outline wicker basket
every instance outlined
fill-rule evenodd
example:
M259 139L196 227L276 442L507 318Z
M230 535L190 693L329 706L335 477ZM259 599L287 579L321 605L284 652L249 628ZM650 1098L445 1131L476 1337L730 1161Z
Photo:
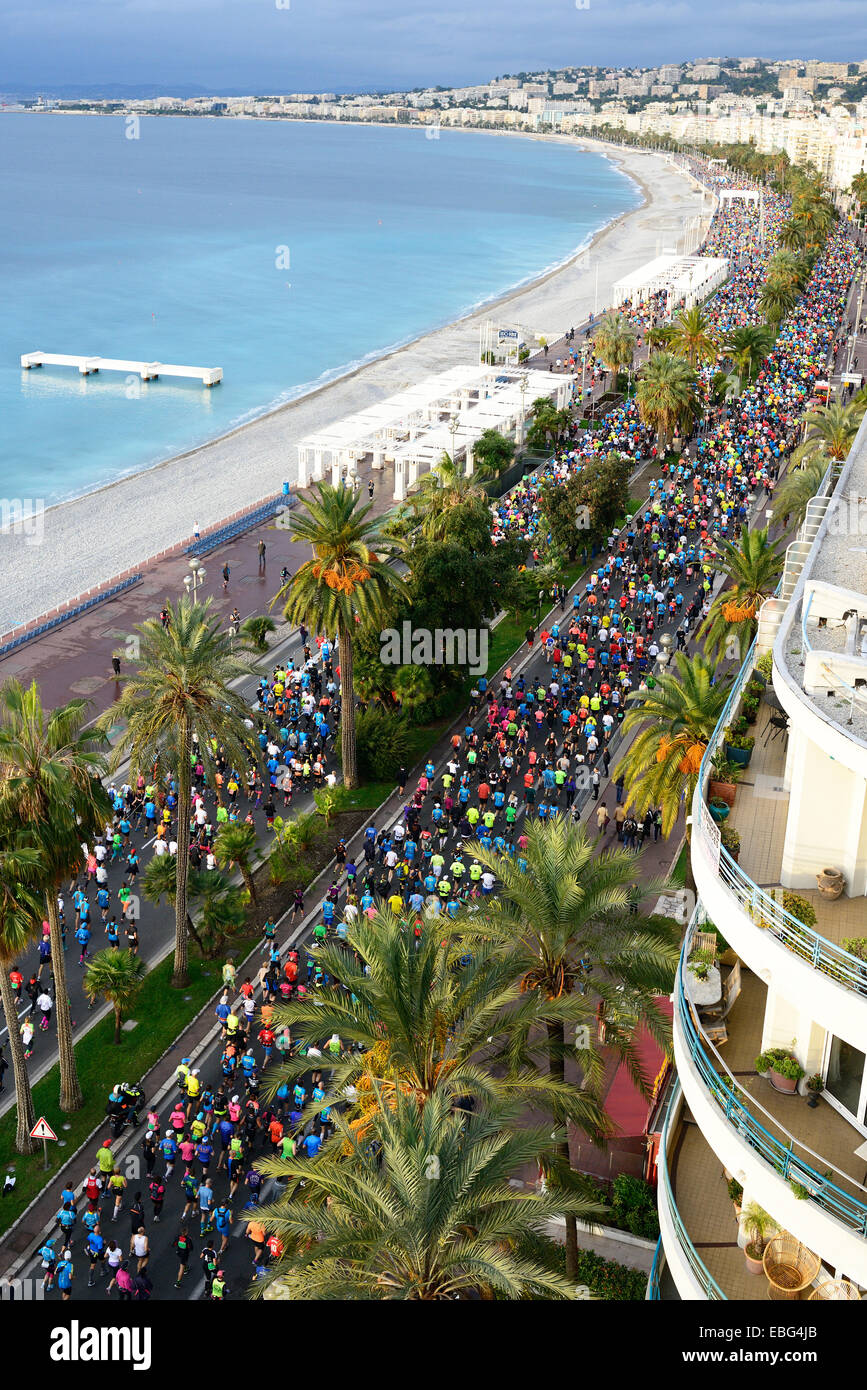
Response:
M764 1271L769 1282L768 1297L774 1301L799 1300L800 1294L815 1280L821 1265L820 1259L804 1245L788 1232L784 1232L770 1239L764 1251L763 1260Z
M825 1280L810 1294L809 1301L860 1301L861 1295L857 1286L847 1280Z

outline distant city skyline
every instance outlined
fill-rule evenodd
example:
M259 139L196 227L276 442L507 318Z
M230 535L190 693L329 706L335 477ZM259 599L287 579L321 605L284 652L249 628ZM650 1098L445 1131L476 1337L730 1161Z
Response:
M156 87L219 93L249 93L298 90L363 91L478 83L500 74L588 64L643 66L711 57L814 58L849 62L867 53L867 7L859 0L823 0L822 6L800 0L741 0L713 9L703 0L590 0L586 9L571 0L476 0L471 7L459 0L301 0L110 0L64 3L59 0L11 0L0 16L0 89Z

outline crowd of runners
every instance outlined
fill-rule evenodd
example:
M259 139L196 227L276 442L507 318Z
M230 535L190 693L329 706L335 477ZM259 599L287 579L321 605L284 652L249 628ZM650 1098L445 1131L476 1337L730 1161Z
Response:
M799 420L834 349L857 254L844 231L833 232L800 301L759 374L709 433L686 438L678 460L655 468L656 442L631 400L610 413L597 429L573 438L535 477L492 506L493 539L516 530L537 546L545 541L541 484L566 480L590 457L615 449L652 464L647 503L625 528L612 533L575 591L554 585L554 620L526 632L526 646L497 684L478 680L465 722L442 765L427 764L413 787L399 770L403 812L388 825L369 826L356 858L342 840L335 847L334 881L316 910L309 948L281 951L275 922L264 925L261 967L242 981L227 961L213 1045L202 1064L179 1063L176 1092L158 1110L141 1108L138 1180L116 1164L110 1142L100 1146L83 1187L62 1192L53 1235L38 1254L46 1285L65 1298L94 1286L122 1299L166 1295L187 1281L200 1296L221 1300L262 1274L281 1249L275 1236L267 1240L255 1209L270 1190L255 1162L261 1154L315 1158L334 1120L327 1103L329 1062L344 1046L336 1035L309 1051L310 1073L267 1103L261 1092L261 1074L274 1058L294 1053L295 1041L275 1023L275 1006L329 984L316 955L321 941L343 938L361 913L374 919L381 903L410 914L417 929L497 892L497 875L473 855L474 842L523 866L526 821L565 813L586 820L593 835L637 852L662 833L658 808L638 819L625 809L624 782L608 780L629 692L650 681L663 632L683 651L710 605L718 540L737 540L754 503L770 498L785 455L797 439ZM198 863L212 867L212 840L221 823L238 818L269 827L297 793L335 782L329 761L339 721L339 673L332 641L302 632L302 654L261 679L250 715L251 759L246 769L221 765L219 786L208 789L198 761L191 812ZM115 816L100 844L84 849L82 872L64 908L85 963L90 943L81 928L136 946L134 921L125 921L122 891L135 889L142 835L156 854L175 851L177 788L170 773L160 783L140 778L115 790ZM734 275L706 308L720 332L758 321L757 292L787 206L767 194L763 214L751 203L735 203L716 215L705 247L736 254ZM117 908L101 899L104 872L114 863L122 877ZM48 953L42 949L26 993L39 990ZM290 912L292 926L308 911L300 890ZM699 373L706 392L712 371Z

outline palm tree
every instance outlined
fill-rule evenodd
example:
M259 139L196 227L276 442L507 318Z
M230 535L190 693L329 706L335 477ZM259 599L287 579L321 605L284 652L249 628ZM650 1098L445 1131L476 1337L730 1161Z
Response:
M764 284L758 300L759 309L765 319L774 329L778 329L785 318L791 313L798 301L799 296L797 291L793 288L768 279Z
M851 182L849 191L856 197L861 207L867 206L867 173L863 172L856 173Z
M647 332L646 339L650 355L656 350L667 349L672 337L673 329L670 324L659 324L651 327Z
M37 890L27 886L27 882L37 882L40 864L38 850L22 848L0 851L0 991L8 1036L16 1094L16 1152L24 1154L32 1153L39 1143L29 1137L36 1119L24 1050L19 1028L16 1001L9 977L10 967L23 956L35 935L42 917L42 904ZM3 836L10 840L15 833L14 829Z
M344 784L352 790L358 786L353 669L353 634L357 624L370 629L380 623L389 603L397 601L404 593L404 583L376 552L395 546L378 532L378 522L367 518L371 504L361 506L355 493L342 484L336 489L320 483L316 496L305 501L305 513L293 517L292 538L310 543L314 554L276 595L274 601L283 600L285 617L296 623L306 618L315 631L337 634L339 646L341 701L341 746Z
M233 885L227 875L216 871L188 869L186 880L186 931L194 940L203 959L213 956L222 948L226 935L232 935L243 925L246 918L245 890ZM142 892L146 900L159 904L164 898L177 908L177 856L165 854L152 858L141 880ZM192 904L197 904L200 920L197 927L190 910Z
M115 1022L114 1044L119 1045L121 1041L121 1025L124 1012L132 1006L142 987L146 973L145 961L130 951L108 948L95 953L86 970L83 982L84 991L92 1005L98 998L103 998L113 1006Z
M402 709L410 713L422 707L430 701L434 692L433 682L427 667L410 665L398 668L391 683L393 692L400 701Z
M774 494L773 512L775 521L789 520L789 525L797 530L803 522L809 502L816 494L830 463L839 464L847 458L867 407L867 392L862 390L848 403L833 401L806 414L804 440L793 453L790 467Z
M44 897L44 912L49 924L60 1074L60 1108L67 1113L81 1108L83 1098L76 1067L63 944L57 900L60 887L78 867L82 857L81 842L101 834L112 813L110 800L100 778L105 769L105 737L98 728L83 729L87 701L75 699L45 715L36 681L27 690L15 679L7 681L0 692L0 823L21 829L21 845L39 852L38 886Z
M422 1109L411 1096L398 1096L394 1107L379 1107L373 1123L373 1142L357 1137L341 1115L336 1115L337 1139L313 1162L267 1160L259 1165L263 1173L289 1179L290 1192L260 1212L265 1228L283 1240L287 1250L253 1291L271 1299L438 1301L471 1298L575 1297L575 1281L556 1270L556 1251L544 1236L546 1222L566 1212L572 1220L592 1220L600 1206L580 1193L526 1191L511 1185L516 1173L538 1163L552 1148L549 1129L527 1127L517 1104L488 1106L470 1114L453 1110L447 1095L435 1093ZM303 1182L303 1201L295 1195Z
M626 1064L637 1086L648 1094L652 1080L644 1075L635 1043L635 1032L642 1023L663 1046L669 1047L669 1026L654 996L670 994L678 957L678 934L673 922L643 919L635 913L640 896L653 887L636 888L635 856L622 848L600 853L583 826L559 815L548 822L535 821L529 829L525 872L513 861L473 843L468 851L499 876L498 898L486 901L480 913L459 918L453 928L474 945L486 941L502 952L530 1005L512 1023L516 1056L517 1042L544 1055L548 1074L560 1094L566 1084L566 1058L572 1058L582 1073L582 1085L574 1087L572 1103L554 1097L550 1108L558 1128L563 1130L551 1174L557 1187L574 1184L565 1125L570 1121L584 1126L597 1141L611 1131L607 1116L595 1130L590 1124L605 1065L592 1038L596 1029L588 1026L588 974L606 1022L606 1041ZM566 1273L574 1277L577 1266L577 1232L574 1218L566 1213Z
M266 614L248 618L241 624L240 631L249 641L256 652L263 653L268 651L268 636L276 631L276 623Z
M615 769L615 776L623 775L627 783L626 807L634 806L640 814L653 807L661 807L663 835L670 835L684 802L689 806L696 786L702 759L727 701L729 677L714 680L714 669L705 656L674 653L673 664L656 677L654 686L630 692L630 702L622 726L624 738L636 731L636 737ZM690 858L687 854L688 886L692 888Z
M731 359L740 378L751 382L756 371L770 351L773 343L773 334L766 325L749 325L733 329L723 349Z
M635 349L636 334L631 324L620 314L614 311L608 311L603 316L594 334L594 343L597 359L601 358L610 371L614 373L615 378L620 371L631 368Z
M790 289L801 290L808 280L810 272L810 261L803 255L781 249L774 254L767 266L766 279Z
M673 320L669 349L671 353L686 360L693 369L714 362L718 355L720 348L718 336L713 327L712 322L699 305L683 311Z
M212 611L212 599L201 605L186 594L175 604L169 604L169 623L165 628L158 619L149 619L136 629L139 639L139 656L118 700L97 722L106 729L123 722L110 764L114 770L128 753L133 768L150 769L158 763L177 776L178 794L177 855L178 883L175 898L175 942L172 984L180 988L188 983L187 880L190 842L191 766L194 755L193 734L198 735L198 753L213 782L215 748L222 746L227 760L242 769L250 758L244 730L250 714L240 689L231 688L238 678L250 672L249 649L245 640L232 639L223 628L219 615Z
M474 475L467 475L448 453L444 453L439 464L429 472L421 476L409 493L408 502L420 524L420 534L426 540L436 542L455 539L466 526L483 518L486 535L490 523L489 500Z
M675 432L680 428L689 427L700 413L695 373L686 361L667 351L652 354L641 370L636 395L641 421L657 431L659 456L664 455Z
M805 417L806 428L803 441L793 457L799 462L821 456L827 462L831 460L839 462L846 460L867 408L867 391L862 389L847 403L835 400L817 408Z
M258 843L255 827L241 822L223 824L214 842L213 851L218 864L229 869L233 864L238 866L252 906L257 903L256 890L251 867L251 859L257 851Z
M757 628L757 613L762 601L774 593L783 568L783 561L778 541L769 542L767 528L756 530L743 530L737 545L726 542L719 543L714 565L724 573L728 583L713 601L707 616L699 627L697 637L704 640L706 655L717 662L732 652L727 650L730 638L737 637L737 654L741 662L747 654Z
M359 1134L367 1129L374 1111L400 1094L412 1095L421 1107L437 1093L447 1094L455 1104L470 1096L474 1101L513 1098L551 1108L554 1102L589 1129L597 1130L605 1123L596 1098L580 1094L524 1064L510 1042L516 1031L539 1022L535 1001L520 994L511 958L485 941L473 945L472 956L458 934L430 926L416 938L413 921L380 904L373 922L362 916L348 928L345 943L324 944L317 952L317 961L332 984L317 991L316 1000L295 1002L278 1011L278 1023L289 1026L302 1049L335 1032L347 1046L330 1079L331 1103L339 1101L353 1085L359 1097L348 1126ZM272 1094L283 1079L295 1078L309 1070L309 1059L300 1055L271 1081ZM490 1066L495 1057L505 1064L494 1075ZM587 1001L583 1001L583 1018L593 1019Z

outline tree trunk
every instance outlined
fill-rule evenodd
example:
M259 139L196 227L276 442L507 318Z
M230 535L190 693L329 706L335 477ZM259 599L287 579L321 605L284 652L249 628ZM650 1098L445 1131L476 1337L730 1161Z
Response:
M17 1114L16 1131L16 1152L23 1154L33 1153L38 1147L39 1141L30 1139L30 1132L36 1124L32 1093L17 1015L15 995L10 982L6 964L0 966L0 991L9 1039L9 1045L15 1085Z
M257 904L257 897L253 875L248 865L239 863L238 867L241 873L243 881L248 892L250 899L251 906L255 907Z
M184 988L188 983L187 881L188 875L190 836L191 768L190 757L192 742L192 729L187 721L183 728L180 742L178 778L178 822L176 870L174 967L171 983L174 988Z
M549 1075L561 1084L565 1079L565 1069L562 1032L556 1023L547 1023L547 1029L549 1042L548 1053ZM577 1277L578 1257L577 1230L577 1221L574 1215L566 1213L564 1217L565 1221L565 1233L566 1277L574 1281ZM558 1155L567 1167L571 1167L567 1129L564 1140L556 1146ZM554 1108L554 1118L557 1125L568 1125L558 1108Z
M121 1011L119 1007L115 1005L114 1011L115 1015L115 1030L114 1041L115 1045L120 1045L121 1039Z
M338 632L340 664L341 714L341 742L344 785L349 789L355 789L359 783L357 764L355 703L354 696L352 634L342 626Z
M83 1096L77 1073L72 1038L72 1026L62 936L60 927L57 900L59 884L55 884L46 894L46 908L50 929L51 950L55 992L55 1015L57 1032L60 1073L60 1109L68 1113L80 1109L83 1104Z

